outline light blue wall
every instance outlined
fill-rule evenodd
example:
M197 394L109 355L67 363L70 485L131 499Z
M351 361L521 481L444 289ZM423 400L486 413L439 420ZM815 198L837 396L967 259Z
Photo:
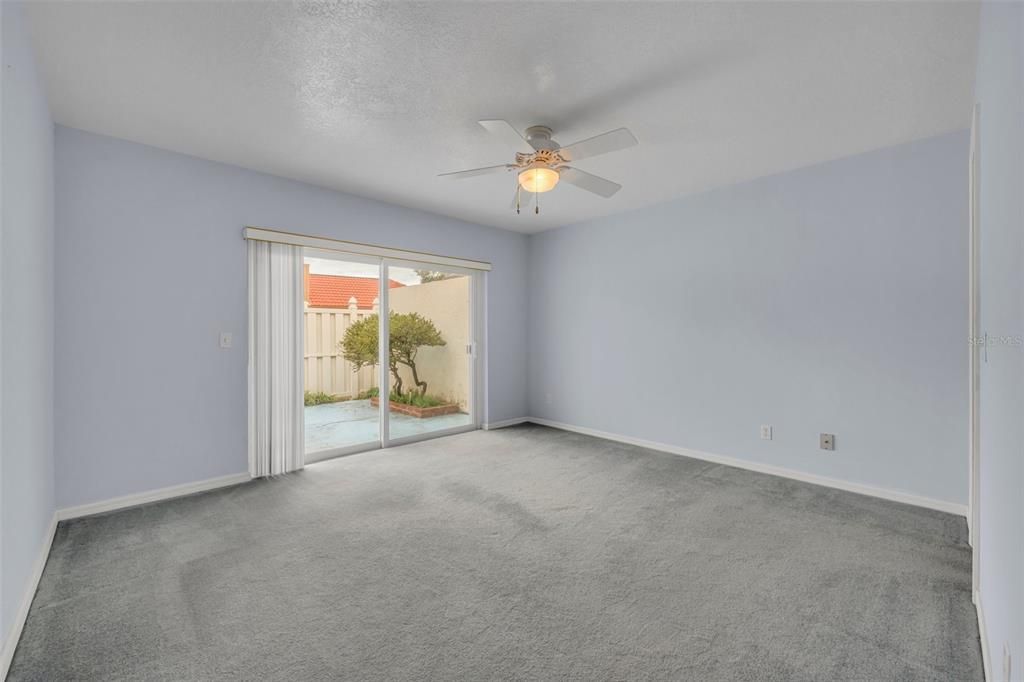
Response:
M56 406L57 500L62 507L246 471L247 260L241 230L247 223L328 237L492 261L494 269L488 276L489 418L493 421L525 416L526 236L368 200L234 167L57 126L56 366L58 391ZM217 346L221 330L234 333L234 349L224 351Z
M840 160L537 235L530 238L529 403L531 415L555 421L957 503L967 502L967 270L966 255L968 134L956 133ZM837 434L836 452L818 450L820 431ZM759 425L774 425L774 441L759 440Z
M982 330L995 338L1024 336L1024 4L985 2L982 7L975 97L980 104L980 315ZM988 636L993 678L1003 680L1002 657L1004 643L1009 643L1013 657L1013 680L1024 679L1024 444L1024 347L1015 342L990 344L981 374L980 475L980 589Z
M27 592L34 565L41 553L54 512L54 466L52 429L54 384L53 363L54 239L53 200L53 124L28 37L23 8L19 3L2 2L0 8L2 15L2 229L0 233L0 349L0 414L0 558L0 632L5 642L18 608Z

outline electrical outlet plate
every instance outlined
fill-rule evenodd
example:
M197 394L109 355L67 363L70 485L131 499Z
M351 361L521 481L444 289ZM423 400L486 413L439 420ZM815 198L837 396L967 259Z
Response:
M773 434L773 429L771 425L767 424L762 424L760 428L760 438L764 440L772 440Z
M834 434L820 433L820 449L827 450L831 451L835 449L835 438Z

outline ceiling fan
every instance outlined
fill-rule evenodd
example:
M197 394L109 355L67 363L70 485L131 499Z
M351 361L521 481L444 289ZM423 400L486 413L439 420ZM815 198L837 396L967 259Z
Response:
M516 152L515 163L505 164L449 173L443 173L438 176L459 179L491 174L516 172L517 185L513 205L519 213L521 191L532 193L527 201L553 189L561 180L605 198L611 197L621 188L619 184L567 165L583 159L627 148L639 143L628 129L620 128L563 147L552 139L552 130L545 126L533 126L526 129L524 138L507 120L479 120L480 125L511 147ZM535 206L535 212L539 213L539 206Z

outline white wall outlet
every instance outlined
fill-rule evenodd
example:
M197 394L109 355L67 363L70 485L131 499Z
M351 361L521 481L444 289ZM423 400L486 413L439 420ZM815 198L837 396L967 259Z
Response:
M835 434L820 433L820 449L832 451L835 450Z
M764 440L772 440L773 436L773 429L772 425L768 424L762 424L760 427L760 438Z
M232 333L228 332L222 332L220 335L220 339L219 344L221 349L228 349L232 347L233 337Z

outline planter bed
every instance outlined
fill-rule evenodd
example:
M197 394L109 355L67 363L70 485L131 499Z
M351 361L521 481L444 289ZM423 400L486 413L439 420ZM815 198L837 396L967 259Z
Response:
M431 407L419 407L394 401L390 401L389 406L389 411L395 412L409 416L420 418L426 418L458 413L460 410L458 404L448 404ZM370 404L376 408L379 404L379 397L370 397Z

